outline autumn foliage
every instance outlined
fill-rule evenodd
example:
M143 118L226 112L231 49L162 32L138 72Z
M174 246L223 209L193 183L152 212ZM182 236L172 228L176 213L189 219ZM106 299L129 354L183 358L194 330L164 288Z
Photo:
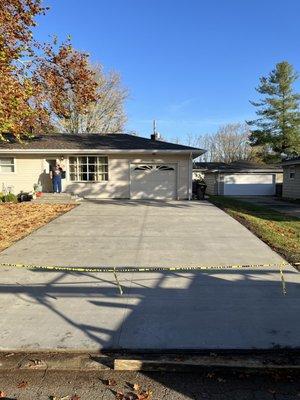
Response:
M35 81L43 90L50 109L58 118L70 118L73 112L84 114L87 110L89 105L97 100L96 91L97 85L94 79L95 73L89 68L88 55L74 50L70 43L66 42L59 47L56 52L53 46L47 45L45 49L46 56L40 59L40 64L35 74Z
M88 55L75 50L69 41L57 46L55 42L48 44L37 43L33 38L33 29L36 24L35 18L39 15L46 13L47 8L42 6L42 0L0 0L0 139L4 140L6 132L14 135L17 139L41 130L45 131L51 129L56 118L69 118L73 109L83 114L96 99L96 86L93 72L89 66ZM70 104L69 98L72 98L72 104Z

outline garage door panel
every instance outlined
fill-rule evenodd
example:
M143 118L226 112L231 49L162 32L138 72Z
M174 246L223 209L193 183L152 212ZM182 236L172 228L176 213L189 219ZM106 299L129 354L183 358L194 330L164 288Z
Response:
M224 195L275 195L275 174L234 174L224 176Z
M176 199L176 166L168 164L143 164L137 165L133 164L131 167L131 198L136 199Z

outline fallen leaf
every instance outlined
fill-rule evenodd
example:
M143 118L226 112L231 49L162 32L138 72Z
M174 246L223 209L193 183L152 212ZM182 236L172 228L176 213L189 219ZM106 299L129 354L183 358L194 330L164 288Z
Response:
M119 390L116 394L116 398L119 400L125 400L125 397L124 392L120 391Z
M108 379L107 381L107 385L110 386L116 386L117 384L117 382L113 379Z
M6 393L2 391L0 391L0 398L2 398L6 397Z
M222 378L218 378L218 380L217 378L218 382L222 383L220 382L226 382L226 380Z
M152 392L151 390L148 390L144 391L139 394L137 394L137 399L140 400L150 400L152 397Z
M22 381L16 386L19 388L26 388L28 386L28 382L24 381Z
M10 357L14 355L14 353L8 353L10 354L6 354L5 357Z
M136 391L140 391L140 385L135 383L134 385L133 383L133 390Z
M30 360L33 364L34 365L39 365L43 362L41 360L37 359L32 359L34 360Z
M209 373L205 376L207 376L207 378L212 378L216 375L213 373Z
M80 400L80 399L79 395L78 397L76 393L74 396L72 396L70 400Z

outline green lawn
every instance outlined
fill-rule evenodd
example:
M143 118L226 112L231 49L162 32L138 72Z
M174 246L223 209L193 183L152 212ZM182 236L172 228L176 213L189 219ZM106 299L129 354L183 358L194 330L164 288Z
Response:
M291 263L300 263L300 219L293 217L287 216L263 206L258 206L242 201L233 198L220 196L210 196L209 200L214 204L225 211L230 215L241 223Z

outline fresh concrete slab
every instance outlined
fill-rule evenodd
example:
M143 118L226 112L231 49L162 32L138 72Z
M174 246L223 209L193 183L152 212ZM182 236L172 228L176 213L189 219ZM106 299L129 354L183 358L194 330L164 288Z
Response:
M196 272L192 273L157 272L141 273L119 273L119 280L123 288L124 294L120 295L112 273L89 273L41 272L7 267L1 270L0 303L1 324L0 337L0 350L13 352L20 350L32 351L45 350L93 351L124 349L138 351L194 350L213 349L253 349L300 348L300 274L291 267L286 267L284 274L288 294L283 296L279 270L275 268Z
M288 293L284 296L278 267L194 272L185 273L175 272L131 272L117 274L125 294L121 295L112 273L87 273L35 271L2 266L0 270L0 312L1 318L0 349L5 351L28 350L77 350L96 351L102 349L154 350L215 349L269 349L281 347L300 348L300 274L291 267L285 267L284 275ZM245 228L222 211L207 202L129 202L104 201L85 203L30 235L1 253L0 262L23 263L44 265L165 266L184 265L249 264L282 263L281 258Z
M193 202L183 201L164 202L152 201L145 202L133 201L113 201L102 201L86 202L48 224L4 251L0 255L0 262L46 265L79 266L143 266L150 267L161 266L165 267L230 264L265 264L283 262L280 257L244 227L221 210L206 201Z

